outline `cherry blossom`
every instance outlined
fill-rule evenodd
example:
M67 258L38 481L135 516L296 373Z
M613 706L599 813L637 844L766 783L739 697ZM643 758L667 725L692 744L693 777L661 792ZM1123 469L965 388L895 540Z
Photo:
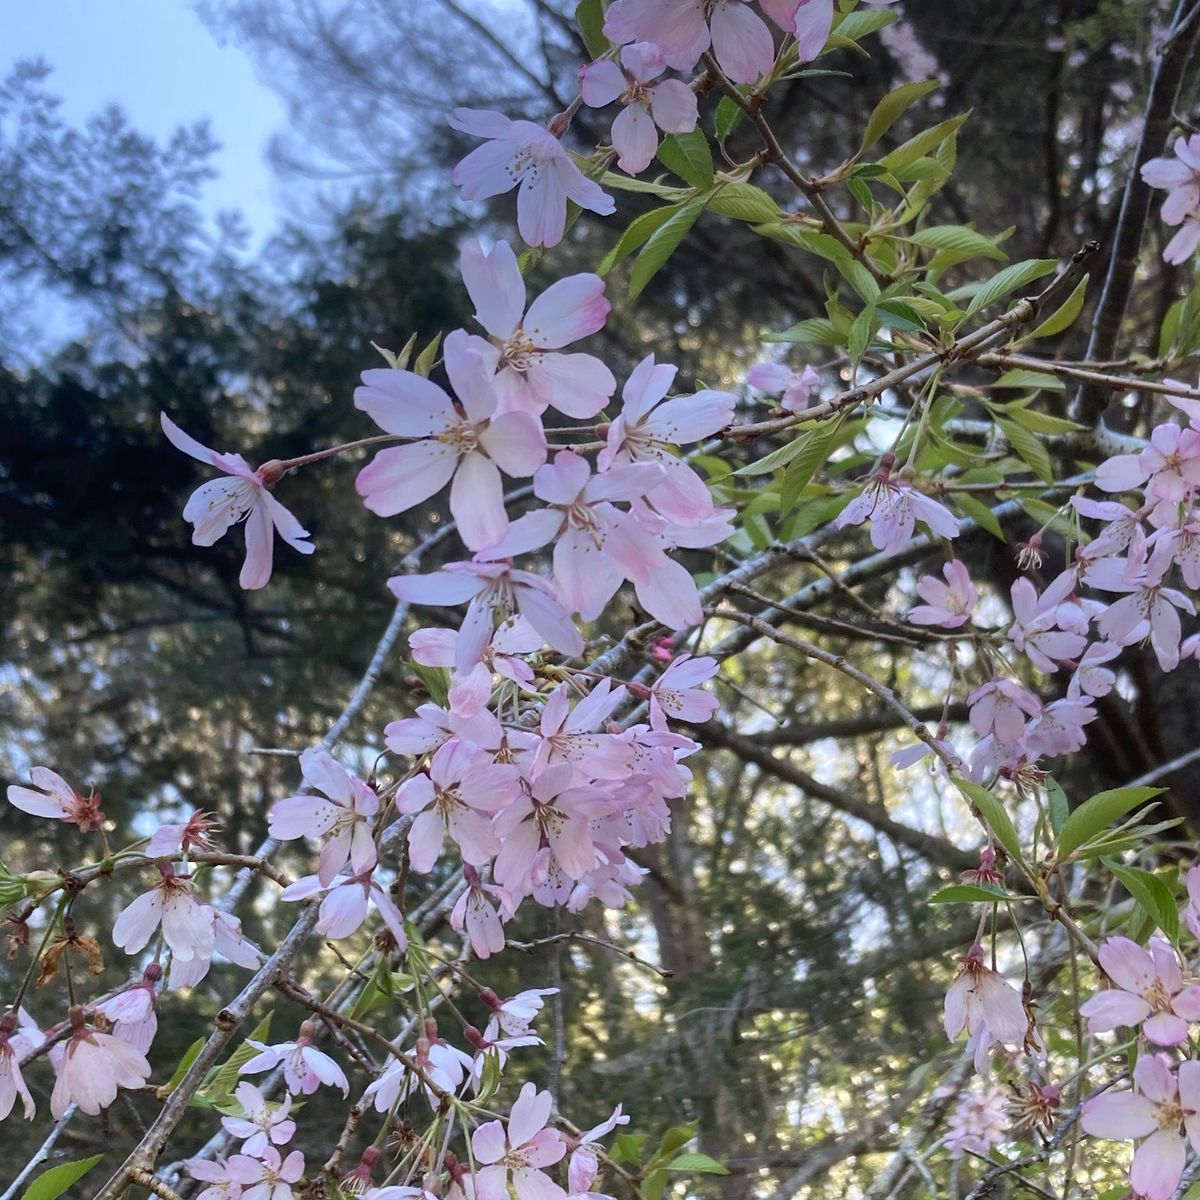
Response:
M606 58L586 65L579 72L580 94L585 104L599 109L619 99L624 107L612 123L611 142L618 155L617 166L631 175L640 174L652 162L659 143L658 130L668 133L685 133L695 129L698 119L697 96L684 82L674 79L657 79L667 67L666 56L654 42L639 41L623 46L618 63Z
M9 1013L0 1019L0 1120L6 1119L19 1097L22 1103L24 1119L31 1120L35 1117L35 1105L29 1089L23 1078L20 1062L21 1057L30 1047L25 1036L18 1030L16 1015Z
M716 697L699 686L717 674L719 665L716 659L706 656L699 657L683 654L675 658L647 690L649 700L651 728L664 733L668 728L667 717L695 724L709 720L719 707Z
M1004 743L1016 742L1025 732L1026 716L1033 717L1041 713L1042 706L1039 699L1016 681L994 678L971 692L967 698L971 726L981 735L994 734L998 741Z
M144 970L142 979L93 1008L113 1024L112 1033L145 1056L157 1033L157 988L163 976L162 966L152 961Z
M104 816L100 809L101 797L94 793L87 797L81 796L57 773L44 766L34 766L29 773L33 786L9 785L6 792L8 802L18 809L31 815L65 821L76 826L82 832L90 832L103 828Z
M279 1146L288 1143L295 1134L296 1122L289 1116L292 1100L291 1094L285 1095L283 1102L277 1105L268 1104L260 1089L244 1080L236 1087L234 1095L243 1112L243 1117L223 1116L221 1123L224 1129L234 1137L244 1139L240 1153L254 1157L261 1157L269 1145Z
M1126 937L1114 937L1103 942L1098 952L1101 965L1116 987L1093 995L1079 1008L1094 1033L1140 1024L1146 1038L1157 1045L1174 1046L1187 1041L1189 1021L1200 1021L1200 986L1184 984L1182 973L1172 946L1160 937L1151 937L1149 952Z
M742 0L614 0L606 12L604 34L613 43L621 45L638 40L655 43L661 50L668 65L678 70L690 70L710 46L721 69L734 83L752 83L772 68L775 55L773 38L766 23Z
M510 1185L518 1200L564 1200L564 1190L540 1169L561 1161L566 1151L565 1143L556 1131L546 1128L553 1102L550 1092L538 1092L532 1083L526 1083L512 1107L507 1126L497 1119L478 1125L472 1136L472 1148L475 1160L482 1165L476 1174L475 1191L477 1200L506 1200Z
M911 478L905 470L893 475L891 456L887 455L862 492L852 500L837 517L835 524L838 529L871 521L870 539L875 548L885 553L894 553L903 548L913 537L916 521L920 520L937 536L953 538L959 534L959 522L944 506L915 489Z
M219 910L209 905L202 905L205 916L211 923L213 931L213 951L237 965L249 968L257 968L263 960L262 952L245 934L237 917ZM204 978L210 967L211 959L199 956L186 960L173 956L168 983L171 988L177 988L193 986Z
M532 691L535 679L534 672L525 658L542 648L544 640L522 616L507 618L498 626L480 660L465 675L454 671L448 694L449 707L457 717L469 718L483 711L493 692L493 675L509 681L524 691ZM414 661L423 665L451 669L455 666L458 631L441 628L425 628L414 632L408 640Z
M301 1024L295 1041L267 1045L249 1038L245 1042L259 1052L239 1067L238 1075L260 1074L282 1064L285 1083L289 1093L311 1095L323 1084L339 1088L345 1098L349 1093L349 1084L343 1071L334 1060L313 1045L317 1029L314 1021L306 1020Z
M437 1093L429 1084L446 1093L454 1093L461 1087L472 1067L472 1058L436 1035L436 1027L430 1029L427 1022L427 1036L420 1037L408 1055L425 1077L425 1082L402 1059L393 1059L377 1079L368 1086L363 1095L364 1101L370 1100L377 1112L389 1113L400 1100L408 1096L420 1086L425 1093L431 1108L438 1109L440 1102Z
M505 944L503 920L513 914L512 899L508 892L496 885L483 882L478 873L470 864L464 864L463 873L468 885L460 894L450 914L450 925L457 931L466 933L473 952L479 959L485 959L502 950Z
M444 834L448 832L458 848L464 863L482 867L500 849L491 829L490 815L515 800L520 793L520 773L514 765L494 763L489 756L467 742L448 742L435 752L426 773L419 774L402 784L396 795L396 807L403 815L416 816L407 832L411 869L428 873L440 857Z
M287 886L279 895L284 901L299 902L322 894L316 930L333 939L348 937L358 930L366 920L371 906L378 911L399 947L403 949L407 943L401 914L383 886L369 872L361 875L336 877L327 889L316 875L304 876Z
M243 1154L231 1156L229 1160L229 1171L243 1186L240 1200L292 1200L294 1193L292 1187L303 1179L306 1159L301 1151L293 1150L284 1159L273 1145L267 1145L263 1149L260 1157Z
M780 395L780 407L794 413L803 412L808 406L812 392L820 383L820 375L809 365L805 365L801 372L797 372L780 363L760 363L752 367L747 375L747 384L758 391Z
M469 335L458 329L445 338L444 358L447 375L462 407L461 413L444 389L413 372L384 368L363 372L363 385L355 390L355 405L364 411L386 432L411 439L406 445L384 448L359 473L355 485L367 508L381 516L393 516L425 501L451 482L449 505L463 542L472 550L496 543L508 529L500 471L515 477L529 477L546 458L545 438L540 424L527 412L498 413L499 396L493 386L490 362L474 348Z
M195 809L186 822L160 825L151 838L146 848L146 854L150 857L173 857L186 853L193 848L210 851L216 848L209 835L219 831L220 827L213 814Z
M152 1070L143 1055L121 1039L87 1025L83 1009L75 1006L68 1015L72 1030L57 1064L57 1077L51 1098L51 1113L57 1121L73 1103L89 1115L96 1115L114 1101L119 1088L138 1089L144 1086Z
M1058 614L1054 596L1039 599L1034 583L1022 576L1012 583L1010 591L1015 620L1007 635L1017 649L1025 654L1036 668L1046 673L1056 673L1060 663L1078 658L1087 646L1086 638L1078 633L1064 631L1058 628Z
M204 446L177 426L166 414L159 417L166 437L180 451L223 472L221 477L200 486L190 497L183 511L184 519L193 525L193 544L205 547L213 545L235 524L246 521L246 554L239 578L240 587L247 590L261 589L270 581L273 565L273 542L275 532L288 545L302 554L312 554L315 549L306 531L291 512L275 499L270 490L282 474L271 462L254 471L240 454L216 452Z
M1001 1087L992 1083L985 1083L979 1087L965 1092L955 1105L947 1122L947 1130L944 1141L953 1159L960 1159L968 1152L984 1156L1011 1136L1007 1109L1009 1096Z
M1168 194L1161 208L1161 218L1168 226L1183 226L1164 249L1163 257L1166 262L1174 264L1184 263L1200 243L1200 134L1187 138L1179 137L1174 144L1174 158L1151 158L1141 168L1142 179L1149 187L1167 190Z
M678 368L667 364L656 364L654 355L647 355L633 371L622 390L623 409L607 429L606 444L597 457L598 470L605 473L619 463L658 462L667 471L664 481L645 495L650 504L668 520L683 526L694 526L711 517L715 506L704 482L673 450L676 446L708 438L731 424L736 398L731 393L709 390L665 400Z
M521 1037L530 1033L532 1022L544 1006L544 998L558 993L558 988L542 988L525 990L511 997L501 999L491 988L480 988L479 996L492 1012L485 1035L493 1039L500 1030L510 1037Z
M189 1176L207 1185L197 1193L196 1200L239 1200L245 1184L257 1180L259 1176L255 1160L243 1154L237 1154L228 1159L217 1154L212 1162L203 1158L190 1159L186 1164Z
M519 612L550 646L569 657L583 653L583 639L548 582L535 574L513 568L509 563L459 562L446 564L440 571L428 574L401 575L390 578L387 584L396 597L409 603L442 606L470 602L459 632L455 649L455 667L461 674L470 671L483 657L497 625Z
M943 565L944 583L932 576L922 576L917 585L917 592L926 603L909 609L908 620L919 625L938 625L947 629L960 627L968 622L978 598L978 592L971 579L967 568L960 560L953 559Z
M268 812L268 830L271 837L286 840L304 837L327 837L321 849L317 874L323 886L328 886L348 862L355 876L370 871L377 861L372 825L379 808L379 797L365 782L352 775L324 750L311 747L300 755L301 772L308 785L318 793L296 795L277 801Z
M630 1118L623 1111L622 1105L618 1104L610 1116L604 1121L583 1132L577 1139L570 1139L571 1147L568 1169L568 1186L572 1194L584 1193L589 1190L599 1171L598 1153L600 1140L620 1125L628 1125Z
M518 187L517 222L521 237L531 246L555 246L561 241L565 228L568 199L599 216L609 215L615 211L614 200L582 172L550 129L525 120L513 120L493 111L457 108L449 119L452 128L487 140L458 163L450 176L464 200L485 200Z
M571 709L572 688L564 683L554 689L543 707L539 725L540 738L529 771L533 775L548 764L566 762L574 765L583 779L622 779L632 772L634 758L632 748L628 742L609 732L600 732L601 728L627 695L624 686L613 687L611 679L603 679Z
M1142 1140L1135 1150L1130 1171L1130 1182L1136 1194L1150 1200L1170 1200L1182 1176L1189 1141L1194 1150L1200 1150L1200 1062L1187 1061L1180 1064L1177 1077L1172 1074L1164 1055L1142 1054L1133 1068L1133 1076L1138 1092L1126 1089L1105 1092L1084 1102L1079 1126L1090 1135L1116 1140Z
M475 308L475 317L492 340L472 337L469 343L496 372L493 383L500 400L496 414L519 410L539 417L549 405L572 417L587 419L599 412L613 395L617 384L609 368L591 354L557 352L562 348L601 329L611 308L602 278L590 273L577 274L558 280L532 302L526 313L526 288L515 253L507 242L499 240L488 254L476 238L464 245L460 260L461 274Z
M161 924L163 937L173 957L185 962L194 959L209 960L215 950L215 934L212 921L205 906L196 898L189 875L175 875L169 864L159 863L160 881L154 889L136 898L117 917L112 934L114 943L129 953L135 953L143 948Z
M982 946L976 942L959 961L958 970L945 999L944 1026L948 1037L954 1041L965 1029L978 1051L984 1051L994 1041L1019 1045L1024 1041L1028 1028L1028 1021L1020 995L1002 976L984 964Z

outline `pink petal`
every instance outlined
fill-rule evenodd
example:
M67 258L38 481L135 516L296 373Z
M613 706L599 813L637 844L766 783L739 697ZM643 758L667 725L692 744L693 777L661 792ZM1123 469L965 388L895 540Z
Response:
M458 526L459 537L470 550L478 550L494 544L504 536L508 528L508 520L503 501L503 487L499 471L491 459L477 452L471 452L462 459L454 476L448 504Z
M480 436L480 443L491 459L507 474L516 478L530 477L546 460L545 436L539 421L528 413L510 412L493 418Z
M582 273L558 280L532 302L523 324L524 330L534 345L542 349L557 349L591 334L603 327L611 306L605 295L605 282L596 274Z
M747 5L729 0L719 0L710 20L713 53L729 79L736 83L751 84L771 69L774 61L774 44L769 28Z
M458 419L449 398L441 387L410 371L380 368L362 372L362 385L354 391L354 404L387 432L410 438L431 437L457 423Z
M503 340L508 338L521 323L526 297L525 286L515 254L506 240L497 241L490 253L485 253L478 239L471 239L464 245L460 258L460 271L475 308L475 318L488 333Z
M650 91L652 116L659 128L668 133L689 132L695 128L698 120L698 108L696 95L682 80L668 79L656 84Z
M1160 1130L1152 1135L1135 1150L1130 1172L1130 1182L1135 1192L1149 1200L1170 1200L1181 1178L1186 1160L1185 1143L1175 1130Z
M587 106L597 108L606 106L614 101L626 90L626 79L619 65L611 60L599 60L586 65L579 72L580 95Z
M356 489L369 510L381 516L394 516L435 495L451 480L458 462L458 451L443 442L420 441L405 445L384 449L356 476Z
M1103 1093L1086 1103L1081 1116L1080 1125L1084 1131L1094 1136L1119 1140L1131 1139L1145 1136L1157 1129L1157 1118L1155 1106L1145 1097L1128 1090Z
M527 385L541 406L551 405L568 416L584 419L594 416L606 405L616 389L616 381L608 367L594 356L582 353L547 353L531 366L526 374Z
M617 164L620 169L631 175L636 176L646 169L653 160L659 141L658 129L650 114L639 103L631 103L623 109L614 120L611 131L612 144L618 155Z

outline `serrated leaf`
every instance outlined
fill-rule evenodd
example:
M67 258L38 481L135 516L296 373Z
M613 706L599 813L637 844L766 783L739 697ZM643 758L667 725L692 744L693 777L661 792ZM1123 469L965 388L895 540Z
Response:
M788 464L805 450L806 441L804 437L799 437L785 445L777 448L761 458L734 471L733 476L755 476L768 474Z
M1125 867L1106 857L1101 860L1113 873L1139 905L1172 942L1177 942L1179 935L1179 914L1175 897L1162 879L1152 873L1139 868Z
M738 127L745 115L742 109L727 96L722 96L718 103L714 118L714 130L718 142L722 142Z
M613 1142L610 1154L614 1161L623 1165L640 1163L645 1145L648 1140L648 1134L641 1133L635 1134L624 1132L618 1132Z
M999 272L974 291L966 311L967 318L1032 282L1057 269L1057 260L1036 259L1019 262Z
M995 388L1023 390L1063 390L1065 386L1062 380L1050 374L1029 369L1021 368L1007 371L998 378L991 386Z
M623 233L617 243L604 257L597 268L597 273L603 277L632 252L645 244L655 231L683 207L682 205L670 205L643 213L633 220Z
M984 885L959 883L949 885L940 889L928 898L926 903L930 905L960 903L1004 902L1013 898L1004 889Z
M1132 809L1164 792L1166 788L1138 786L1107 790L1092 797L1076 808L1067 819L1058 835L1058 859L1063 861L1076 849L1090 841L1099 833Z
M994 537L1003 542L1008 541L999 522L988 506L969 493L962 492L954 494L954 504L980 527Z
M852 367L857 368L869 344L876 327L876 318L874 304L868 304L858 315L851 325L848 342L848 350Z
M1037 436L1012 420L998 418L997 423L1014 451L1047 486L1053 482L1053 469L1048 453Z
M1064 791L1053 777L1047 777L1045 784L1047 795L1050 824L1054 834L1059 835L1070 814L1069 803Z
M781 516L787 516L794 508L801 494L816 471L826 460L837 429L833 422L824 422L801 438L802 449L788 465L780 485L779 511Z
M991 829L997 839L1014 861L1022 861L1020 840L1012 821L1002 802L989 791L981 786L960 778L955 778L954 783L976 808Z
M849 283L861 300L869 306L879 299L881 293L879 285L866 267L857 260L845 255L834 263L837 269Z
M780 218L781 209L768 193L752 184L728 184L718 189L708 206L711 211L736 219L756 223L764 223Z
M1079 430L1084 427L1066 418L1057 417L1024 407L1011 407L1006 410L1012 420L1031 432L1050 435L1057 435Z
M714 172L712 156L706 137L701 129L697 128L687 133L670 134L663 139L655 155L664 166L696 189L708 191L714 185Z
M593 59L600 59L610 48L610 44L604 35L603 30L605 15L603 0L581 0L575 10L575 19L586 49Z
M920 246L951 251L958 255L964 255L969 258L978 257L1007 261L1008 256L989 239L976 231L961 225L931 226L907 236L907 240ZM966 257L958 260L966 262Z
M98 1154L88 1158L59 1164L39 1175L23 1193L22 1200L53 1200L62 1195L102 1160L103 1154Z
M1090 276L1085 275L1080 281L1065 302L1053 313L1034 329L1030 336L1035 339L1054 335L1064 331L1072 325L1082 308Z
M705 207L709 197L707 194L684 205L669 219L657 228L647 240L634 262L629 287L629 297L633 299L640 295L652 278L676 250Z
M971 114L967 112L939 123L915 135L880 159L880 165L893 174L898 174L918 160L927 156L941 145L947 138L952 137Z
M667 1164L666 1170L725 1175L730 1173L728 1168L714 1158L702 1153L689 1152L678 1156Z
M888 93L879 101L868 120L859 152L865 151L879 140L904 113L917 101L937 88L938 80L926 80L904 84Z
M669 1159L686 1144L695 1138L697 1132L694 1126L687 1125L669 1128L663 1135L654 1156L657 1160L658 1158Z
M778 333L766 333L762 339L767 342L802 344L816 344L836 346L845 344L845 336L839 333L833 322L825 318L812 318L799 322L786 330Z
M892 24L899 19L898 13L887 9L860 9L846 14L835 27L835 34L844 40L854 42Z

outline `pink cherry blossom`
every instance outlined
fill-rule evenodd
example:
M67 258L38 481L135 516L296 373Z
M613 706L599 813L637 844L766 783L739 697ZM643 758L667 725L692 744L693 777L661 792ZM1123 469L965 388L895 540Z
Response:
M348 937L358 930L367 919L371 906L376 909L401 950L407 945L402 916L386 890L370 873L356 876L338 876L327 889L316 875L304 876L287 886L280 894L281 899L290 902L300 902L318 895L322 896L316 930L333 940Z
M100 809L100 795L81 796L57 773L44 766L36 766L29 772L33 788L16 785L9 785L6 793L9 803L20 810L34 816L66 821L84 832L91 832L103 827L105 817Z
M461 412L442 388L413 372L383 368L363 372L363 385L355 390L355 404L387 432L413 440L404 445L383 449L359 473L355 485L367 508L381 516L393 516L425 501L451 482L449 506L463 541L471 550L491 545L503 537L508 527L500 471L514 477L528 477L546 458L545 438L540 424L528 412L497 413L499 398L492 382L492 364L474 348L466 331L455 330L445 338L444 357L447 374L461 405Z
M296 1122L289 1117L292 1101L291 1094L285 1095L283 1102L277 1105L269 1104L259 1089L245 1080L236 1087L234 1095L242 1110L243 1116L222 1116L222 1127L235 1138L245 1139L241 1148L241 1154L261 1158L269 1145L279 1146L288 1143L295 1134Z
M1062 698L1044 706L1041 712L1030 722L1025 735L1025 749L1033 756L1054 756L1081 751L1087 739L1083 728L1098 718L1091 696L1080 696L1076 698Z
M1174 147L1175 158L1153 158L1142 165L1141 172L1143 181L1152 188L1167 190L1168 194L1161 208L1161 217L1168 226L1183 226L1164 250L1164 261L1175 264L1184 262L1200 243L1200 152L1200 134L1188 138L1178 138Z
M1165 1056L1145 1053L1140 1056L1132 1071L1137 1092L1127 1089L1106 1092L1085 1101L1079 1122L1084 1133L1115 1140L1141 1140L1133 1155L1129 1180L1136 1194L1149 1200L1171 1200L1184 1170L1188 1141L1194 1150L1200 1150L1200 1062L1187 1061L1180 1064L1177 1077L1172 1074Z
M1096 698L1106 696L1115 685L1116 679L1115 673L1101 665L1118 657L1121 651L1120 647L1107 642L1096 642L1089 645L1079 660L1068 686L1067 697L1075 700L1085 695Z
M522 238L531 246L554 246L561 241L565 228L568 199L600 216L615 212L615 202L595 182L584 175L557 138L547 128L525 120L514 121L494 111L457 108L449 119L452 128L487 140L458 163L450 176L464 200L484 200L507 192L518 186L517 223Z
M667 68L666 58L661 48L652 42L640 41L623 46L619 64L607 58L585 65L579 72L580 95L586 105L598 108L619 100L624 107L612 124L611 142L618 155L617 166L631 175L640 174L652 161L659 144L658 129L670 134L694 131L698 118L696 94L684 83L675 79L655 80Z
M544 1006L544 998L558 993L558 988L542 988L525 990L511 997L501 999L491 988L480 989L479 998L492 1010L485 1036L493 1039L500 1030L510 1037L520 1037L531 1033L532 1022Z
M376 849L372 833L373 821L379 809L379 798L367 784L349 773L324 750L312 747L300 755L301 772L306 782L315 792L287 797L276 802L268 812L268 830L271 837L286 840L304 837L326 838L321 850L317 875L323 885L328 886L348 862L355 876L368 872L376 865Z
M668 729L667 716L690 723L701 723L710 719L719 706L717 698L700 686L718 673L719 665L716 659L706 656L695 658L688 654L683 654L674 659L648 689L651 728L664 733Z
M284 1159L273 1145L267 1145L262 1149L261 1156L251 1156L246 1154L232 1155L229 1160L229 1171L243 1186L240 1200L293 1200L293 1186L303 1179L305 1167L305 1159L302 1151L294 1150Z
M1010 1096L1004 1089L993 1083L984 1083L979 1087L966 1092L957 1101L947 1122L947 1130L944 1140L952 1159L960 1159L968 1152L983 1156L1012 1136L1008 1109Z
M22 1034L17 1030L17 1017L10 1013L0 1019L0 1120L7 1118L19 1097L22 1103L24 1119L32 1120L35 1115L35 1105L29 1089L23 1078L20 1063L21 1056L29 1049Z
M674 447L708 438L732 423L736 397L729 393L709 390L664 400L678 368L667 364L656 364L653 354L640 361L622 390L623 406L621 414L610 424L605 445L596 462L603 473L622 463L657 462L668 472L663 482L647 493L647 501L668 520L682 526L695 526L711 516L715 508L705 483L675 452Z
M200 486L189 499L183 511L184 519L194 525L193 544L205 547L213 545L235 524L246 521L246 555L238 582L243 589L255 590L266 586L272 573L274 533L300 554L312 554L315 548L294 515L274 498L269 489L280 477L268 463L254 471L240 454L216 452L204 446L177 426L166 414L162 413L159 418L166 437L180 451L223 472L221 477Z
M985 965L981 946L976 942L959 961L959 968L945 999L944 1025L947 1036L954 1041L965 1029L976 1048L976 1064L993 1041L1019 1045L1024 1042L1029 1026L1020 993L998 973Z
M520 773L515 765L492 762L491 757L471 744L455 740L442 745L433 756L427 773L418 774L401 785L395 797L398 812L415 817L407 833L411 868L419 872L430 872L440 856L444 834L448 833L458 847L463 862L475 866L485 865L500 848L491 828L490 815L514 801L520 795Z
M885 553L894 553L903 548L913 537L916 521L920 520L937 536L953 538L959 534L959 522L943 505L914 489L912 481L904 472L893 474L891 462L883 462L862 492L847 505L837 517L835 524L839 529L871 521L870 538L875 548Z
M470 602L457 637L455 667L461 673L467 673L482 659L496 626L519 612L550 646L569 657L581 654L584 648L583 638L563 607L551 585L539 576L513 568L510 563L452 562L435 573L396 576L389 579L388 586L396 597L411 604L450 606Z
M114 1101L119 1088L138 1089L144 1086L151 1072L150 1066L143 1055L121 1039L88 1026L82 1008L74 1007L68 1014L72 1029L57 1066L57 1077L51 1098L51 1114L57 1121L73 1103L89 1115L96 1115Z
M1116 501L1099 501L1080 496L1071 496L1070 503L1081 515L1107 522L1105 529L1089 543L1077 551L1078 556L1086 562L1102 557L1120 553L1128 548L1133 553L1141 553L1146 540L1142 522L1149 513L1149 508L1138 510L1131 509Z
M1116 986L1093 996L1079 1008L1093 1032L1103 1032L1122 1026L1141 1026L1146 1038L1157 1045L1173 1046L1186 1042L1188 1035L1188 1021L1200 1021L1200 986L1185 986L1178 960L1170 944L1160 937L1151 937L1149 952L1126 937L1113 937L1102 943L1099 952L1101 966Z
M570 1139L571 1151L568 1166L568 1185L572 1194L585 1193L590 1189L599 1171L599 1141L620 1125L627 1125L630 1119L619 1103L610 1116L604 1121L585 1131L576 1139Z
M150 857L175 857L186 853L193 848L210 851L217 848L209 835L220 831L220 826L213 814L198 809L193 811L186 822L160 825L151 838L146 848L146 854Z
M214 928L206 907L196 898L189 875L176 875L168 864L159 863L160 881L154 889L136 898L117 917L112 934L114 943L130 954L141 950L161 924L163 937L173 956L184 962L194 959L210 960L215 948Z
M500 400L496 414L519 410L538 417L549 405L572 417L587 419L599 412L613 395L617 384L610 370L598 359L585 353L562 354L561 348L601 329L611 308L602 278L594 274L577 274L556 281L526 309L526 288L516 256L507 242L499 240L487 254L477 239L470 239L463 248L460 260L462 277L475 308L475 317L492 340L471 337L470 343L496 373L493 382Z
M564 683L555 688L542 709L539 727L540 739L529 771L532 776L550 763L571 763L581 776L589 779L622 779L631 772L633 765L633 750L627 741L602 729L610 716L626 697L626 690L622 685L614 688L611 679L603 679L571 709L570 697L574 694L570 686Z
M802 371L797 372L780 363L760 363L751 368L747 376L749 386L765 393L780 393L780 406L788 411L796 413L803 412L808 406L812 392L820 383L820 375L809 365L805 365Z
M94 1011L103 1015L112 1025L112 1034L145 1056L157 1033L157 989L163 975L162 966L152 961L144 970L142 979L94 1007Z
M942 566L945 583L932 576L922 576L917 585L917 592L926 603L908 610L908 620L919 625L938 625L947 629L960 627L968 622L979 597L965 564L954 558Z
M424 1074L426 1080L442 1092L454 1093L461 1087L472 1067L472 1058L444 1040L433 1036L423 1036L418 1039L407 1055ZM393 1059L377 1079L368 1086L363 1095L363 1101L370 1100L377 1112L386 1113L391 1111L399 1101L416 1091L419 1086L425 1094L432 1109L437 1109L441 1102L436 1092L431 1088L401 1059Z
M311 1095L323 1084L339 1088L345 1098L349 1093L349 1084L343 1071L331 1057L316 1048L313 1043L317 1030L315 1022L306 1019L300 1026L296 1040L269 1045L247 1038L246 1044L259 1052L239 1067L238 1075L259 1074L273 1069L282 1063L286 1087L291 1094Z
M188 1161L186 1165L190 1177L207 1185L197 1193L195 1200L240 1200L245 1184L258 1179L258 1168L252 1158L240 1154L228 1159L218 1155L212 1160L199 1158Z
M1041 701L1016 681L995 678L973 691L966 699L970 709L969 717L972 728L981 735L994 733L998 741L1005 743L1016 742L1024 733L1026 716L1037 716L1041 711Z
M240 921L236 916L221 911L210 905L203 905L205 916L212 926L214 952L236 964L248 968L257 968L263 961L262 951L243 933ZM209 970L211 959L200 956L185 960L172 955L170 974L168 984L173 989L192 986L200 982Z
M478 1125L472 1136L473 1157L481 1166L476 1175L475 1190L476 1200L507 1200L510 1185L518 1200L564 1200L564 1190L540 1169L561 1161L567 1148L557 1131L546 1128L554 1100L549 1092L538 1092L532 1083L526 1083L512 1107L507 1126L497 1119Z
M726 75L735 83L752 83L772 68L775 55L774 41L766 23L741 0L615 0L607 10L604 27L605 36L613 43L620 45L639 40L655 43L661 50L668 65L678 70L690 70L709 47Z
M1039 598L1034 584L1027 577L1019 577L1011 586L1011 599L1015 621L1006 634L1017 650L1022 651L1039 670L1048 673L1057 672L1060 663L1078 658L1087 646L1086 638L1078 633L1064 631L1058 628L1056 597L1051 597L1050 604Z
M492 695L494 675L511 682L523 691L533 691L535 675L525 658L542 648L544 640L522 616L507 618L498 626L483 654L482 659L464 674L456 671L452 676L448 696L450 710L456 717L469 718L483 711ZM408 639L414 661L423 665L451 669L455 668L458 631L444 628L426 628L415 631Z
M483 882L474 867L464 863L463 873L468 885L461 893L449 917L451 927L457 931L466 933L473 952L479 959L486 959L504 948L505 942L503 920L513 915L512 899L505 890L493 884Z

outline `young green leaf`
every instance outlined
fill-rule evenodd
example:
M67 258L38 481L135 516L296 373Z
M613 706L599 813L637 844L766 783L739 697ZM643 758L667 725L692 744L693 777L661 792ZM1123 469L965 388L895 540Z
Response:
M634 219L622 234L616 245L602 259L596 272L603 277L632 252L645 244L655 231L680 211L683 205L677 204L650 210Z
M801 438L802 449L787 466L780 487L779 510L781 516L787 516L795 507L801 494L818 468L825 462L837 430L833 422L823 422Z
M1059 836L1070 814L1069 804L1066 795L1062 788L1053 777L1046 777L1046 789L1050 822L1052 830Z
M55 1200L66 1192L102 1160L103 1154L98 1154L88 1158L59 1164L42 1173L24 1192L21 1200Z
M1090 798L1073 811L1062 826L1058 838L1058 859L1063 861L1076 849L1084 845L1126 813L1165 791L1162 787L1127 787L1102 792Z
M640 295L652 278L676 250L703 210L709 198L707 194L684 205L668 220L657 228L648 239L635 261L632 270L628 295L632 299Z
M730 1173L727 1167L715 1159L703 1153L690 1152L679 1155L667 1164L666 1170L725 1175Z
M1126 867L1107 857L1101 860L1113 873L1142 908L1173 943L1179 938L1179 913L1175 896L1163 880L1153 873L1139 868Z
M998 418L997 423L1013 450L1031 469L1047 486L1053 482L1054 471L1047 451L1037 436L1014 421Z
M990 827L997 839L1014 861L1021 861L1021 847L1019 837L1009 815L999 799L986 789L981 786L960 778L955 778L954 782L959 789L968 799Z
M1055 270L1058 265L1057 260L1037 259L1019 262L999 272L973 292L965 314L969 317L1035 280Z
M671 134L664 138L657 152L658 159L664 166L692 186L700 190L712 189L714 182L714 171L711 151L704 133L698 128L688 133Z
M605 14L603 0L581 0L575 10L575 19L586 49L593 59L598 59L610 49L610 45L603 33Z
M1085 275L1080 281L1066 301L1053 313L1034 329L1031 335L1033 339L1052 336L1064 331L1072 325L1082 308L1090 276Z
M862 140L860 151L864 151L877 142L905 112L917 101L937 88L938 80L925 80L902 85L885 95L876 106L869 119Z
M992 240L973 230L961 225L931 226L909 235L907 240L920 246L952 251L957 255L961 255L1007 261L1008 256L994 244ZM964 257L958 261L967 261Z

